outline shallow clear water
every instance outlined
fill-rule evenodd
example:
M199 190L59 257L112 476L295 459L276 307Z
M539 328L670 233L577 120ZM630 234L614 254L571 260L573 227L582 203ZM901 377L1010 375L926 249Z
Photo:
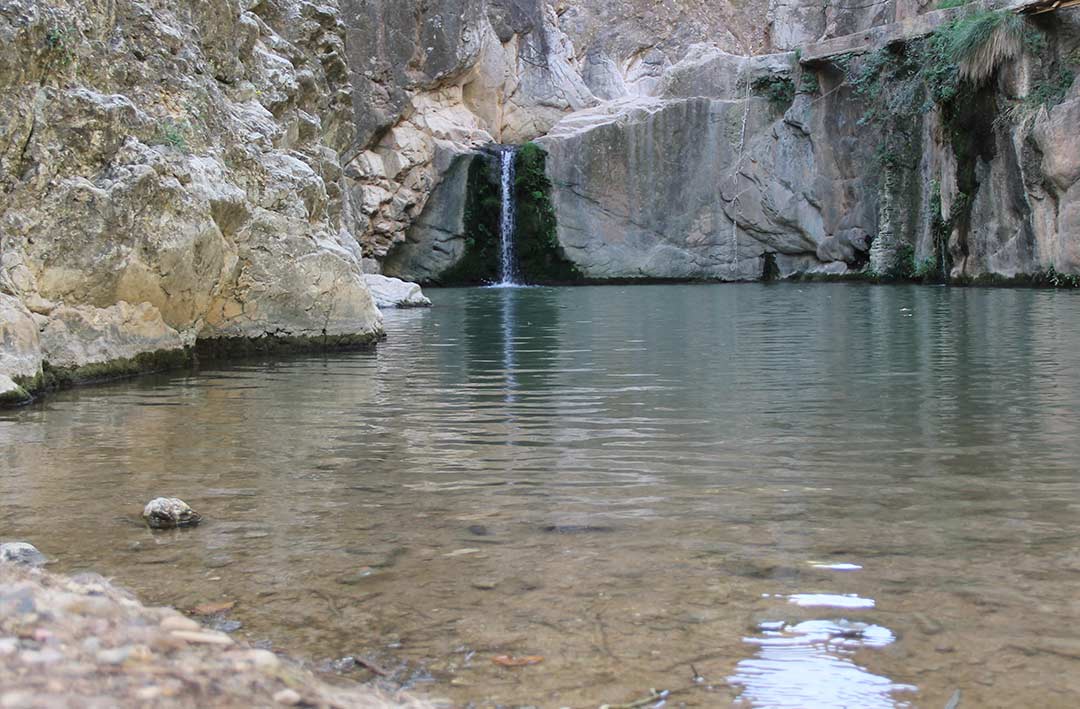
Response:
M387 313L389 340L375 353L243 363L60 393L28 409L0 414L0 539L27 539L58 560L57 571L97 570L138 591L147 601L181 606L236 600L227 618L243 623L237 634L313 661L360 655L387 673L462 705L591 706L642 699L652 689L673 691L667 706L853 707L942 706L960 689L962 707L1076 707L1080 694L1080 296L1065 292L789 284L431 291L435 309ZM138 523L142 504L161 493L183 497L208 520L195 530L154 534ZM491 660L498 655L545 657L538 665L505 669Z

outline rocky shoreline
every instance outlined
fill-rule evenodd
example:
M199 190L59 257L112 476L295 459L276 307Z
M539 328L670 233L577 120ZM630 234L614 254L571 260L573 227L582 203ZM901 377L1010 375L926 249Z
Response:
M13 709L71 707L90 708L146 705L173 708L201 707L304 706L330 709L407 707L418 709L441 706L403 693L392 696L355 683L329 683L289 659L264 649L254 648L225 634L208 629L174 609L149 607L95 573L68 577L14 563L0 563L0 706Z
M160 321L160 313L147 303L137 307L123 302L101 312L116 315L98 323L85 309L63 308L59 317L47 317L31 312L14 298L0 294L0 409L26 405L48 392L86 384L94 384L141 375L182 369L203 361L318 352L362 351L373 349L385 336L379 317L376 328L357 333L296 335L285 332L251 336L200 338L188 343ZM430 307L431 303L418 285L376 274L366 274L363 279L376 306L381 309ZM64 317L77 321L71 327ZM133 327L132 320L143 323Z

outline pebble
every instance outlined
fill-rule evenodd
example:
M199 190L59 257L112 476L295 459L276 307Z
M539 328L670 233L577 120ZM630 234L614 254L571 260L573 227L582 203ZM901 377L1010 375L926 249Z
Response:
M246 658L254 664L256 668L263 670L270 670L275 669L280 666L281 662L279 658L272 651L261 649L254 649L247 652Z
M497 584L494 580L478 579L472 582L472 587L479 590L492 590L496 588Z
M136 691L136 695L138 699L145 701L153 700L159 698L163 693L162 688L157 686L149 686L147 687L143 687Z
M226 633L232 633L238 630L242 627L242 622L230 619L215 619L210 622L210 627L214 630Z
M96 657L97 661L102 664L115 665L123 664L131 655L132 651L132 646L125 646L123 647L98 651Z
M376 576L380 573L368 567L363 567L358 572L343 578L339 579L339 583L347 585L355 585L363 582L370 578Z
M180 630L170 632L171 636L188 642L202 644L231 645L235 641L227 635L211 631L201 632Z
M355 658L351 656L347 656L331 662L330 665L331 670L336 672L343 673L355 669L357 665Z
M171 498L159 497L150 501L144 508L142 515L147 524L153 529L168 529L198 525L201 521L202 517L186 503L178 498Z
M934 619L922 613L916 612L912 616L922 632L927 635L935 635L941 633L944 629L941 623Z
M13 655L19 649L19 639L12 637L4 637L0 639L0 657L3 657Z
M280 704L291 706L299 704L302 699L299 693L292 689L283 689L273 695L274 701Z
M199 631L203 628L198 622L180 615L169 615L160 622L160 626L163 630L170 631Z
M481 553L481 549L475 548L463 548L447 553L442 556L447 557L456 557L461 556Z
M28 650L21 653L20 658L25 664L49 664L63 660L65 656L59 651L52 648L47 648L39 651L33 650Z

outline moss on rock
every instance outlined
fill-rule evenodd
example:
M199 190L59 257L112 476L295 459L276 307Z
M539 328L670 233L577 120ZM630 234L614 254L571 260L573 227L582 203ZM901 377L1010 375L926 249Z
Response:
M489 155L484 154L473 158L468 171L466 202L464 212L464 232L466 243L464 255L455 265L443 272L437 280L440 285L479 285L497 281L499 264L499 227L501 204L499 179L495 170L496 164Z
M12 387L0 392L0 408L11 408L25 405L33 400L32 395L25 389L15 383Z
M47 362L43 363L43 373L33 390L48 390L131 377L141 374L159 372L181 368L190 364L192 360L192 350L186 349L164 350L142 353L130 358L123 358L75 367L54 367Z
M257 338L234 337L201 339L197 341L195 351L200 359L217 359L319 352L369 350L374 348L379 341L385 337L382 333L311 336L281 336L269 335Z
M546 152L536 143L527 143L521 147L516 156L515 196L517 208L516 248L520 272L528 284L562 284L583 282L583 277L574 264L566 258L557 236L557 225L555 211L550 198L552 185L546 173Z

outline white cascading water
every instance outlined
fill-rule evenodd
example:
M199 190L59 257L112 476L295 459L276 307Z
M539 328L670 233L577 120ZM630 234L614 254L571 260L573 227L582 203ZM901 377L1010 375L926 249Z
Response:
M510 286L517 285L515 269L514 239L516 222L515 205L515 163L516 151L511 148L505 148L499 152L501 173L501 208L500 231L500 279L499 286Z

